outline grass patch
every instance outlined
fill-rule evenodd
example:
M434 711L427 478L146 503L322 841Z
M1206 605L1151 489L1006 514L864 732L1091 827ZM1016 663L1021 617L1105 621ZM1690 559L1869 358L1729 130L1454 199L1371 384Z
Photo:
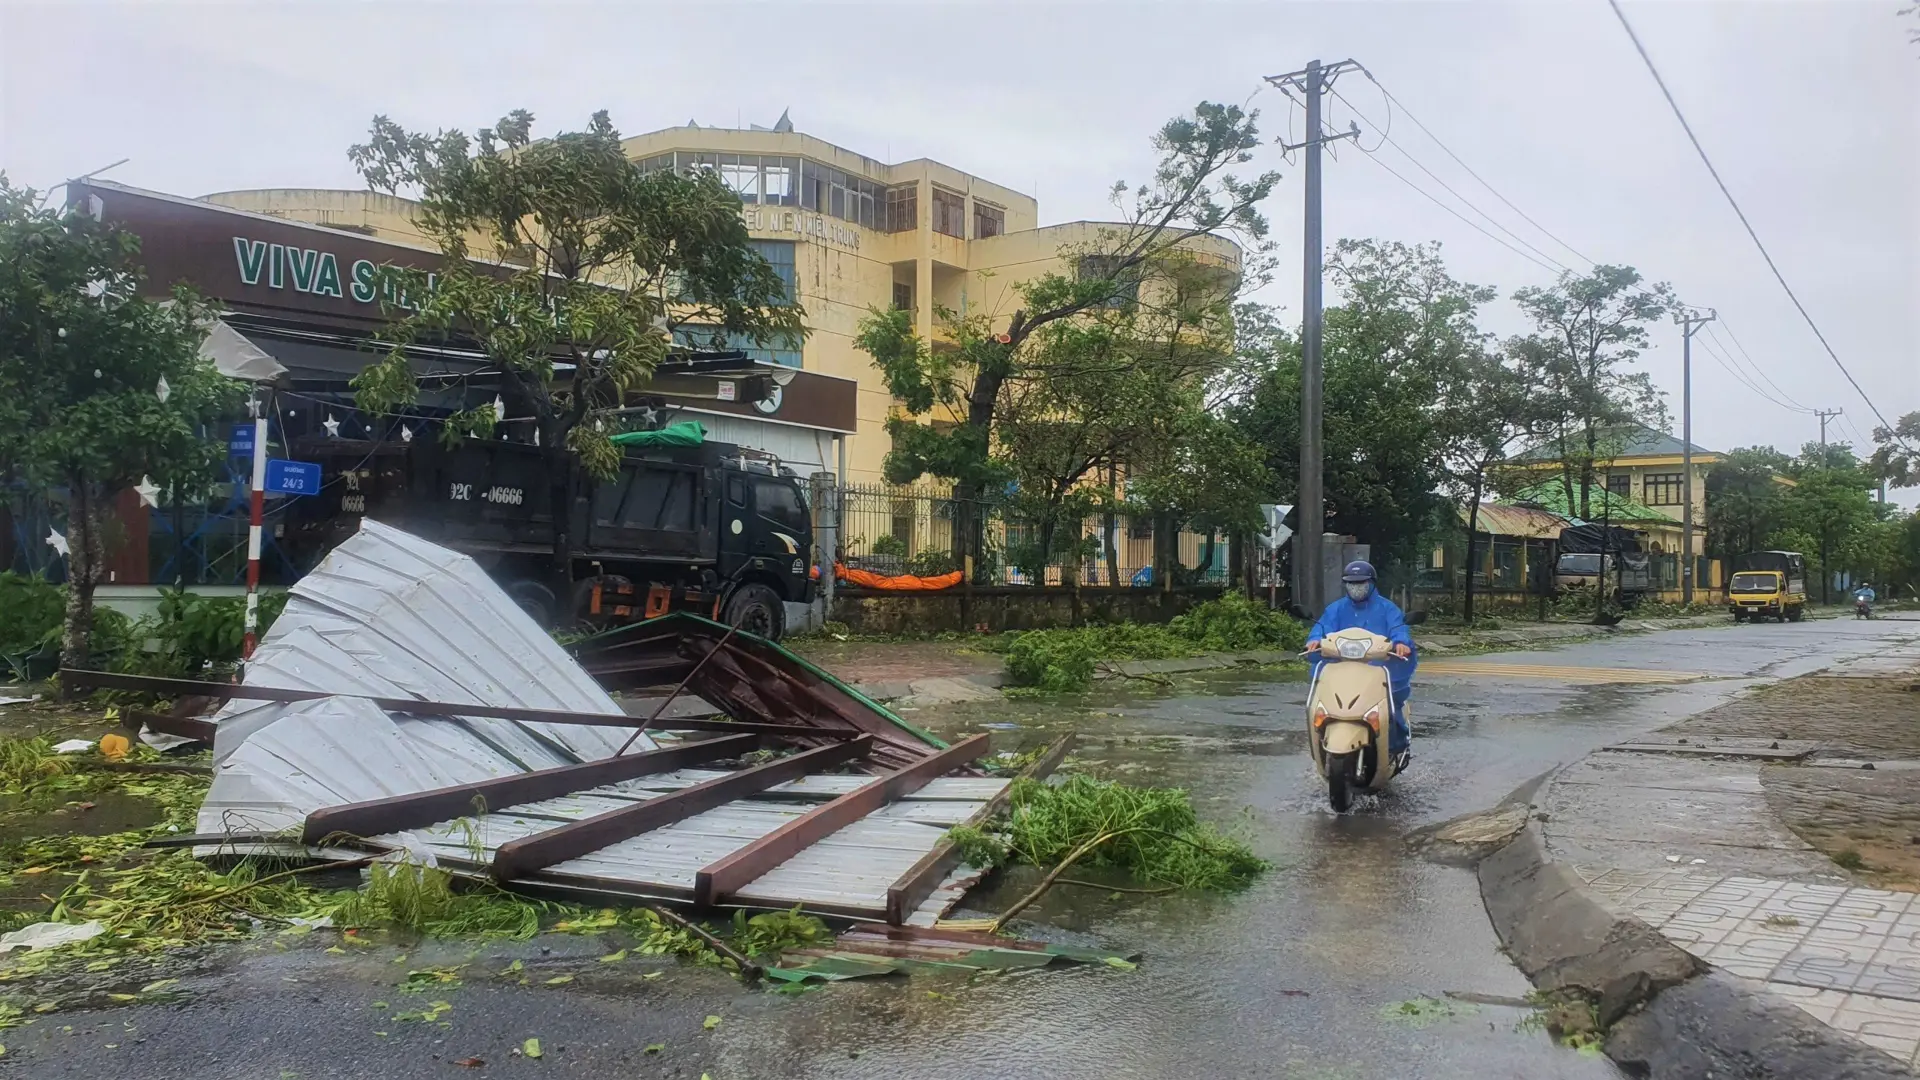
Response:
M1856 848L1846 848L1831 856L1833 862L1840 867L1852 871L1862 871L1867 869L1867 864L1863 856Z
M1437 998L1421 997L1393 1003L1383 1007L1380 1012L1381 1017L1386 1020L1418 1029L1422 1029L1474 1013L1478 1009L1474 1005Z

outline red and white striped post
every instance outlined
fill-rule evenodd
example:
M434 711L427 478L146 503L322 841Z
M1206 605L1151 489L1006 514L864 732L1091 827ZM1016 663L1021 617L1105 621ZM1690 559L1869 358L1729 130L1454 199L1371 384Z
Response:
M267 422L257 396L250 403L254 419L246 600L244 622L243 661L250 660L256 645L258 625L258 589L264 513L264 491L267 454Z

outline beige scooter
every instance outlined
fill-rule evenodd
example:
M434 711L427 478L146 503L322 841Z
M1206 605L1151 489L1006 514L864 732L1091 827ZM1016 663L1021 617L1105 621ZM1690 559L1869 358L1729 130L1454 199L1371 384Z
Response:
M1336 813L1349 810L1354 788L1380 792L1396 772L1396 763L1389 752L1392 699L1389 671L1377 662L1406 662L1393 654L1390 639L1357 627L1330 633L1319 643L1322 663L1318 664L1307 697L1311 752L1318 772L1327 780L1330 806Z

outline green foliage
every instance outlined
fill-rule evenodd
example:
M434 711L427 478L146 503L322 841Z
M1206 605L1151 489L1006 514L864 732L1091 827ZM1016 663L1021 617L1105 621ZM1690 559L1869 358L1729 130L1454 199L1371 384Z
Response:
M1004 850L1006 858L1050 868L1080 850L1076 865L1125 871L1138 879L1189 889L1230 890L1244 887L1269 867L1245 843L1198 819L1188 793L1181 789L1134 787L1077 774L1056 785L1026 779L1016 780L1010 790L1007 817L994 825L992 840L968 831L949 831L968 854L1000 861L995 852Z
M0 456L0 484L17 481L64 490L69 579L80 587L65 648L67 664L82 665L87 659L93 586L105 576L104 522L113 497L149 476L157 483L194 485L210 480L224 458L224 447L204 431L236 407L240 387L198 354L212 310L189 291L178 291L169 305L142 296L138 237L75 208L49 208L32 189L17 188L0 178L0 292Z
M437 275L393 269L382 282L386 301L405 316L392 328L399 346L353 380L361 406L387 412L415 401L419 391L406 352L412 342L454 332L476 339L503 375L502 397L512 415L533 417L544 446L566 447L592 476L612 475L621 457L603 420L645 381L675 342L716 348L741 335L763 345L785 345L805 337L802 315L782 280L752 246L735 195L714 172L641 171L603 110L594 114L585 130L535 140L532 114L518 110L471 138L459 131L409 133L383 116L374 119L368 143L352 147L349 156L373 189L418 198L415 219L449 259ZM492 412L484 406L461 414L455 427L474 433L491 426ZM507 268L468 262L469 258L501 259ZM555 380L556 364L572 365L565 379Z
M0 571L0 655L14 656L35 651L49 642L50 635L57 635L64 613L65 602L62 589L40 577L23 575L8 571Z
M908 553L906 540L889 533L877 537L872 543L870 549L872 554L876 556L892 556L905 557Z
M1870 468L1876 477L1884 478L1891 487L1900 488L1920 486L1920 410L1903 415L1895 421L1892 427L1876 426L1872 434L1876 446L1869 463Z
M136 647L121 654L120 670L167 677L198 678L210 672L229 668L240 660L244 638L245 597L216 597L190 593L183 588L162 588L158 614L135 621L130 632ZM258 594L259 633L263 635L284 608L289 594L282 592Z
M1101 661L1163 659L1195 655L1207 652L1265 650L1296 651L1304 646L1306 628L1283 613L1273 612L1239 594L1230 593L1198 605L1166 625L1123 623L1076 628L1028 631L1014 636L1006 650L1006 669L1013 684L1053 692L1071 692L1088 688Z
M1305 647L1305 627L1298 621L1236 592L1229 592L1216 599L1199 604L1170 622L1168 629L1206 651L1241 651L1264 650L1297 651Z
M1473 437L1458 428L1482 388L1472 366L1484 360L1486 336L1475 323L1479 308L1494 298L1494 290L1453 279L1435 246L1348 240L1336 245L1326 269L1342 298L1325 312L1323 371L1323 438L1328 525L1372 545L1376 564L1411 561L1441 507L1448 453ZM1280 492L1296 489L1299 471L1301 367L1299 343L1269 312L1246 312L1240 346L1249 374L1229 416L1248 441L1259 448Z
M549 906L495 889L456 888L452 876L444 869L410 864L377 862L370 867L365 885L348 895L333 911L335 925L352 928L391 926L406 928L428 936L527 939L539 932L542 912Z
M792 910L762 913L750 916L744 911L736 911L733 918L730 945L747 957L778 956L787 951L830 943L835 936L820 919L801 913L797 905Z
M70 772L72 767L71 759L52 752L52 741L44 737L26 738L0 738L0 790L20 792L48 778Z

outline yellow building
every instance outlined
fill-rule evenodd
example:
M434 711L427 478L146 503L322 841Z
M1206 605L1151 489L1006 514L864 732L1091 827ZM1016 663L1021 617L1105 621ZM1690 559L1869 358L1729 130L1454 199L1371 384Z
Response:
M1672 435L1646 428L1633 428L1608 439L1619 446L1608 459L1596 463L1594 472L1609 494L1628 501L1634 511L1649 510L1653 513L1635 513L1634 527L1648 530L1651 550L1657 553L1680 553L1682 545L1686 479L1683 443ZM1706 548L1706 476L1723 459L1721 454L1695 445L1691 447L1694 555L1704 555ZM1546 472L1560 468L1548 449L1537 448L1519 458L1529 466Z
M926 158L891 165L793 130L784 120L773 129L731 129L686 125L633 136L624 142L630 156L651 168L712 169L742 197L742 215L763 256L791 282L812 332L798 348L766 349L733 342L757 358L858 383L857 431L847 442L847 482L877 484L890 441L883 427L894 402L869 357L853 345L859 322L873 310L910 308L921 337L939 342L935 307L1005 319L1013 315L1013 286L1049 271L1071 272L1074 253L1096 246L1117 224L1083 221L1042 226L1035 198ZM205 198L223 205L363 233L394 242L432 247L414 224L408 201L369 192L276 189L223 192ZM1197 257L1237 270L1241 252L1227 239L1202 238L1189 245Z

